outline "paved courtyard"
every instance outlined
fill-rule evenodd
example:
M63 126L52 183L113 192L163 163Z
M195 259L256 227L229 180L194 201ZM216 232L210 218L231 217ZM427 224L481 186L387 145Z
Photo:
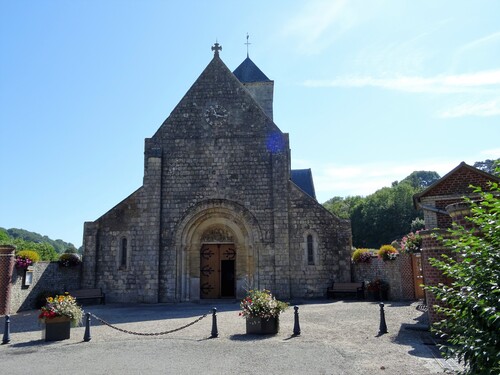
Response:
M245 335L245 320L238 316L239 306L236 302L192 304L126 305L89 305L84 309L123 330L154 333L171 330L192 322L216 306L219 337L211 340L212 319L211 314L197 323L177 332L155 336L137 336L115 330L92 319L90 342L83 342L85 327L72 328L70 340L47 343L41 340L41 328L37 321L38 312L34 310L11 315L11 343L0 346L0 374L189 374L197 373L214 374L411 374L431 374L447 372L457 368L456 363L440 359L437 349L426 329L426 317L417 303L387 303L384 310L389 333L379 336L380 310L378 303L361 301L328 301L324 300L299 304L301 336L293 336L294 312L292 307L280 316L280 334L273 336ZM4 318L1 322L3 334Z

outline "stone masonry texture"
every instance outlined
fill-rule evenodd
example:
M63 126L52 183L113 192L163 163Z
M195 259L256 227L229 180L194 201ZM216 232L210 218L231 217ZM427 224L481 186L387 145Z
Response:
M288 134L281 132L269 115L272 111L272 90L247 90L216 54L206 68L153 136L145 141L143 185L120 203L95 221L85 223L82 287L102 287L109 301L151 303L181 301L198 301L201 297L200 250L205 243L231 243L235 250L234 273L235 285L234 298L242 298L246 287L269 288L278 298L323 297L332 281L350 281L351 230L349 221L341 220L331 214L290 180L290 151ZM308 235L313 239L313 260L308 259Z

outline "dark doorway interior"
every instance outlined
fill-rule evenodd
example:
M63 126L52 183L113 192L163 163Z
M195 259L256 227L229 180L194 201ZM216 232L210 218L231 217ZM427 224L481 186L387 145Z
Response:
M235 260L221 260L221 297L226 298L231 297L235 297L235 279L234 275L235 269Z

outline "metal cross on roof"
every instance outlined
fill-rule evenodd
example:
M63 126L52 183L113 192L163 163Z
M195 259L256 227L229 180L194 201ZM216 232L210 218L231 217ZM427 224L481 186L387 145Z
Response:
M214 55L217 56L219 55L219 51L222 50L222 46L220 46L218 42L215 42L214 46L211 47L211 50L214 51Z
M249 35L247 32L246 39L247 39L246 43L244 43L247 47L247 59L249 56L249 45L252 44L248 41L249 39Z

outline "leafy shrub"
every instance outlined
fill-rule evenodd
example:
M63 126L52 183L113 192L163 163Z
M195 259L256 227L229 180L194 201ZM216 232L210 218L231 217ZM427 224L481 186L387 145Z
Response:
M59 263L61 266L68 267L76 266L80 264L81 264L81 260L78 254L72 253L63 253L59 258Z
M391 260L395 260L398 254L398 252L393 246L389 245L383 245L378 251L377 253L378 257L384 260L385 261Z
M367 249L357 249L353 252L352 257L352 261L356 263L369 263L371 260L371 252Z
M438 312L444 314L446 318L434 325L433 330L448 341L441 348L447 357L455 357L466 366L465 374L483 374L487 375L500 374L500 312L499 307L500 285L500 184L490 183L490 192L484 192L478 188L474 191L481 195L482 200L476 203L466 200L471 206L471 213L468 217L469 222L474 226L475 230L468 230L460 226L455 226L448 232L451 238L444 240L444 245L453 252L453 256L442 255L439 259L431 259L431 264L452 280L451 285L426 286L427 290L431 291L443 305L435 307Z

